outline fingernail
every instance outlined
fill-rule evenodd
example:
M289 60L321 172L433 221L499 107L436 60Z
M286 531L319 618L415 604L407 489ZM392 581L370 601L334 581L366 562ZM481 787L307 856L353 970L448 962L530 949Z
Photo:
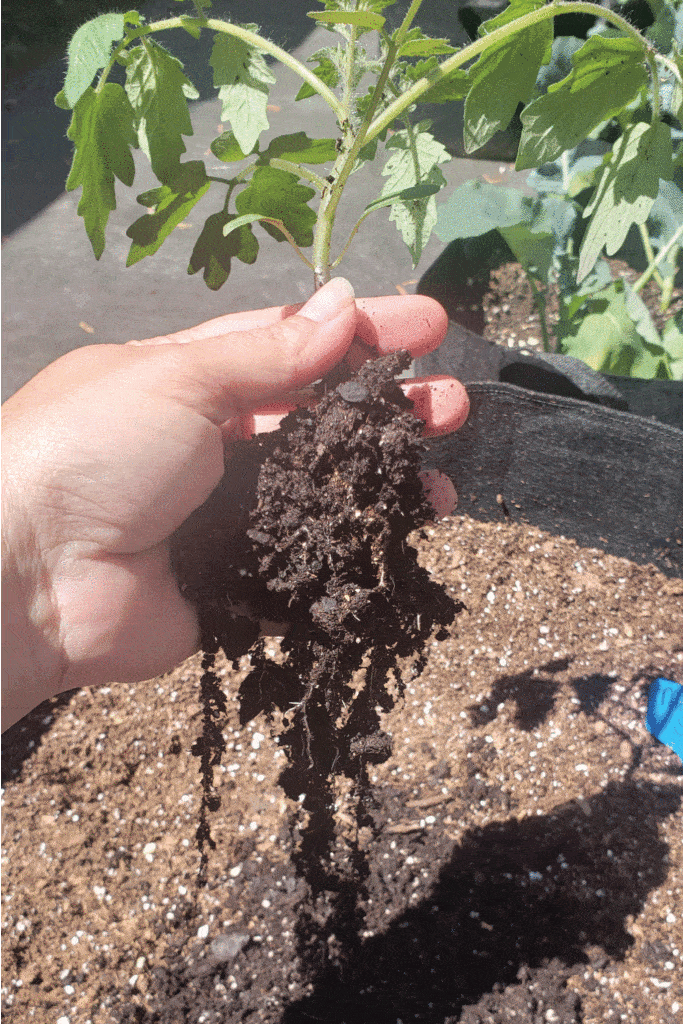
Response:
M315 322L322 322L333 318L340 312L342 307L355 299L355 292L349 281L342 277L335 277L316 292L300 310L300 315Z

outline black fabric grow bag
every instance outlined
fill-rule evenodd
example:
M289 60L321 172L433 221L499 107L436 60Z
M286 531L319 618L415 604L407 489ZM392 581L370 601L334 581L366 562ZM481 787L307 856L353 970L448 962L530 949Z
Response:
M683 575L683 382L643 381L597 374L579 361L562 356L528 355L502 348L453 323L443 344L434 352L415 361L415 375L449 373L466 383L472 408L467 423L455 434L431 442L428 461L453 478L460 496L459 510L485 520L513 518L641 563L652 562L669 575Z

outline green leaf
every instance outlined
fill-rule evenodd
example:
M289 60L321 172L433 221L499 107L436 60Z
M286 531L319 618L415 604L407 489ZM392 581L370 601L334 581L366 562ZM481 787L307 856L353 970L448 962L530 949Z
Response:
M662 343L669 357L672 377L677 380L683 380L683 311L680 311L668 320L662 333Z
M270 159L277 158L297 163L316 164L326 163L335 160L337 155L336 146L336 140L332 138L316 139L311 139L302 131L296 133L280 136L271 141L266 151L260 154L261 159Z
M651 345L661 345L661 338L648 308L640 296L628 283L624 281L624 289L625 307L629 316L634 323L641 337Z
M78 214L84 218L85 227L96 258L100 258L105 246L105 230L110 212L116 208L114 181L115 176L129 187L134 180L135 168L131 150L136 143L132 110L123 87L113 83L106 83L99 93L89 87L77 101L67 135L75 144L75 152L71 169L66 184L66 190L71 191L82 185L83 192L78 207Z
M90 85L96 73L107 64L110 58L113 44L121 40L124 34L124 15L113 13L101 15L81 26L75 33L68 46L68 67L63 90L65 101L69 108L73 108L79 99Z
M395 192L383 197L377 199L367 205L364 211L366 213L391 205L398 200L407 202L411 200L422 199L434 195L440 191L440 185L423 182L421 184Z
M446 202L440 205L436 231L440 239L446 244L456 239L474 237L485 234L495 228L511 227L529 219L529 206L532 200L519 190L510 188L504 188L476 180L469 180L454 191Z
M378 199L387 198L395 193L424 184L439 190L446 182L437 165L451 160L447 150L420 124L409 130L398 131L391 136L385 146L390 155L381 173L387 179ZM395 222L411 254L414 267L418 263L437 220L436 203L433 194L422 198L394 201L391 206L390 220Z
M573 199L586 189L593 187L602 170L604 156L609 150L607 143L591 139L585 141L566 154L563 160L544 165L536 171L532 172L526 183L540 193L553 193Z
M674 235L680 227L683 216L683 191L672 181L660 180L658 194L648 216L647 229L653 249L657 253L667 246ZM665 278L677 274L677 245L674 244L667 254L658 264L659 271Z
M547 281L556 245L556 233L561 219L557 216L565 211L566 204L557 196L533 198L516 189L498 187L482 181L467 181L452 194L448 202L440 205L436 231L440 239L447 243L457 238L468 238L486 234L493 229L497 229L525 270L542 280Z
M327 11L325 12L308 12L307 16L322 24L346 24L370 30L379 30L384 26L386 19L379 14L368 11L339 11L333 12Z
M445 75L420 97L419 103L442 103L465 98L469 88L469 72L462 68L458 68ZM403 68L403 74L407 82L413 83L426 76L439 66L439 62L435 56L412 64L406 64Z
M230 272L232 259L237 258L247 264L253 264L258 256L259 244L249 225L242 225L236 230L225 233L225 228L236 219L232 214L221 212L209 216L195 245L188 268L188 274L192 275L203 269L203 279L211 290L218 290L227 279Z
M313 241L313 229L316 219L316 213L306 204L315 194L315 190L299 183L295 175L269 166L263 166L256 169L247 187L237 196L236 207L240 214L254 214L260 217L268 217L282 221L299 246L311 245ZM265 224L265 230L280 242L285 238L273 225Z
M549 59L553 35L552 24L550 20L513 33L485 52L469 71L470 88L465 103L464 145L467 153L477 150L492 138L495 133L506 128L520 103L526 103L532 94L540 66ZM529 5L531 10L543 5L540 1Z
M171 185L180 168L180 157L186 150L182 136L193 134L186 97L198 99L198 93L184 74L180 62L152 40L146 40L144 44L130 51L130 62L127 69L126 91L136 116L139 145L148 157L155 174L162 183Z
M362 168L367 163L371 163L376 157L378 145L378 136L376 138L362 146L359 152L358 157L354 165L352 174L354 173Z
M571 57L573 70L565 79L549 86L547 93L529 103L521 116L523 128L515 169L532 168L554 160L586 138L598 125L615 115L636 98L640 90L648 85L648 76L643 61L643 48L631 38L607 38L596 35L591 37Z
M560 342L561 352L582 360L599 372L650 379L670 377L667 354L661 345L646 341L639 332L637 325L628 313L623 282L617 281L587 299Z
M483 37L498 29L527 14L538 10L544 6L544 0L510 0L509 4L497 15L481 23L478 30L478 36Z
M581 247L578 275L579 283L591 269L604 245L608 255L614 255L622 245L631 225L645 223L659 190L659 179L672 177L672 152L671 135L668 127L659 121L652 125L641 122L629 126L614 146L612 154L608 157L590 203L584 211L584 217L591 216Z
M500 233L519 263L528 274L548 284L555 250L556 242L555 236L551 230L533 230L531 224L521 223L512 226L499 228Z
M439 81L420 97L420 103L444 103L463 99L467 96L470 86L469 72L459 67Z
M143 216L133 223L126 232L127 236L133 240L126 263L127 267L156 252L164 241L208 190L211 183L207 179L203 161L190 161L181 165L181 172L177 177L173 187L165 185L140 195L137 200L142 205L154 208L154 212Z
M555 331L559 342L565 333L573 331L572 319L588 299L611 284L613 280L609 264L600 257L590 273L581 284L577 284L576 278L578 265L578 255L566 251L556 254L557 281L560 294L559 321Z
M425 35L418 26L409 30L398 52L397 57L405 57L424 56L443 54L451 54L457 52L457 47L453 47L446 38L431 38Z
M318 67L313 69L315 74L319 78L322 83L333 89L338 85L340 78L340 72L337 63L330 54L337 52L331 48L324 48L308 59L309 64L316 60L318 60ZM312 86L305 81L294 99L299 100L316 95L316 93Z
M650 25L645 33L647 39L651 41L661 53L668 54L671 50L676 28L676 14L671 0L648 0L648 4L654 16L654 22Z
M181 16L181 25L194 39L199 39L201 35L201 30L203 26L203 22L199 19L188 16Z
M245 154L240 147L232 131L228 131L222 133L210 142L210 148L212 152L217 158L223 162L236 162L244 159L250 154Z
M228 121L243 152L250 153L254 148L262 131L268 128L267 107L269 87L275 82L275 78L269 69L262 53L239 38L218 32L215 37L210 62L214 72L213 76L214 86L219 89L219 97L222 102L221 120ZM257 31L257 25L243 26L252 31Z

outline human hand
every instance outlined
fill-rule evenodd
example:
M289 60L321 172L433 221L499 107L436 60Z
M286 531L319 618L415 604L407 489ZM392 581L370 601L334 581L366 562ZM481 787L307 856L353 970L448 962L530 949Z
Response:
M379 353L407 347L416 357L439 345L447 327L447 316L435 301L418 295L355 300L344 279L335 279L302 306L279 307L224 316L178 334L121 345L88 346L71 351L41 372L3 406L3 611L6 645L3 673L4 728L48 696L76 686L151 678L171 668L198 649L197 611L181 595L170 562L170 537L213 491L224 474L225 441L274 427L285 406L296 404L295 393L321 377L346 355L357 362L365 345ZM455 430L467 417L468 403L464 388L449 377L404 383L429 434ZM432 499L441 515L451 510L454 493L443 480L432 481Z

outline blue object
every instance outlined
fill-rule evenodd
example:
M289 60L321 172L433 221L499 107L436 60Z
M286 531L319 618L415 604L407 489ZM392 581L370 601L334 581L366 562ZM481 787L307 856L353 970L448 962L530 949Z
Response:
M683 686L671 680L660 677L654 680L650 687L646 724L648 731L662 743L670 747L683 761Z

